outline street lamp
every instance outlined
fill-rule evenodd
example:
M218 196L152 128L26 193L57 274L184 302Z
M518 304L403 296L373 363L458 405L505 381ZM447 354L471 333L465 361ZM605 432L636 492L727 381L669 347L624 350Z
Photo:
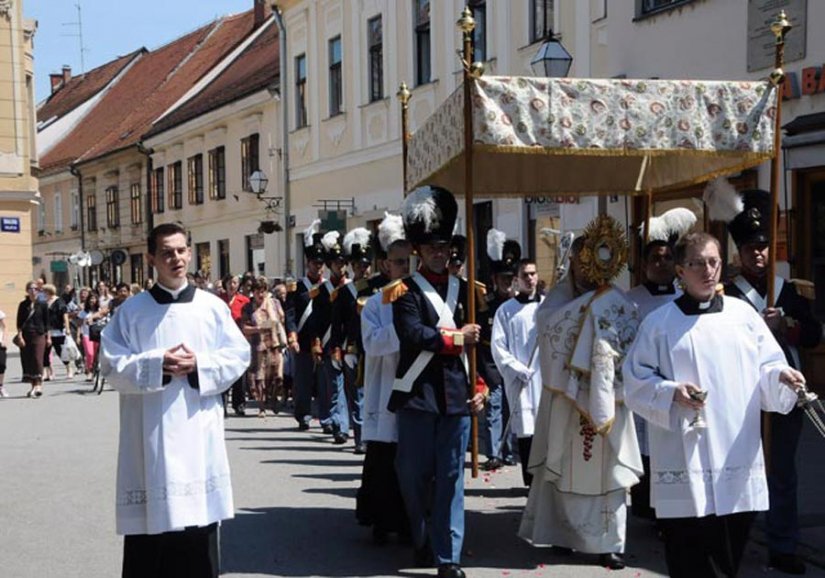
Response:
M254 194L258 195L265 194L268 183L268 179L264 172L256 169L251 175L248 180L251 189Z
M566 77L571 67L573 58L556 37L551 32L547 40L543 42L536 54L531 60L531 66L536 76L543 77Z

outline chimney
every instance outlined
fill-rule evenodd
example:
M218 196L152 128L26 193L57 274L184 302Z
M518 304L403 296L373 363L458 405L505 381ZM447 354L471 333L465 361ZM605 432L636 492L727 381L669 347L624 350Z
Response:
M266 20L268 11L267 7L266 0L253 0L254 4L254 28L258 27Z
M63 74L50 74L49 77L50 78L51 94L55 93L61 88L63 81Z
M72 77L71 68L69 65L63 65L62 70L62 77L63 85L65 86L70 81Z

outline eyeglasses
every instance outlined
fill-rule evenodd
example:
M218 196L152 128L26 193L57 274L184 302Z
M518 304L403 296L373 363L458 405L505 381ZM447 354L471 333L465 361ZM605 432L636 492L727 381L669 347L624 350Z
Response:
M685 262L685 266L689 269L693 271L702 271L709 267L710 269L715 271L721 264L721 260L717 258L711 258L706 260L701 259L693 260L689 260Z

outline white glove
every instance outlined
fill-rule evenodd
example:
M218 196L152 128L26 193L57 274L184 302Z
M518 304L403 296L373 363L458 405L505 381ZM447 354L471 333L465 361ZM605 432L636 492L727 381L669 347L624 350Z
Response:
M354 369L356 365L358 360L358 356L354 354L349 353L344 355L344 360L346 364L350 369Z

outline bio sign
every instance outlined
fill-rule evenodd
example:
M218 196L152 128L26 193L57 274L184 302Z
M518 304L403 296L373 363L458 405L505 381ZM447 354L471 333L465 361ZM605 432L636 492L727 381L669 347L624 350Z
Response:
M0 232L20 233L20 218L16 217L0 217Z

